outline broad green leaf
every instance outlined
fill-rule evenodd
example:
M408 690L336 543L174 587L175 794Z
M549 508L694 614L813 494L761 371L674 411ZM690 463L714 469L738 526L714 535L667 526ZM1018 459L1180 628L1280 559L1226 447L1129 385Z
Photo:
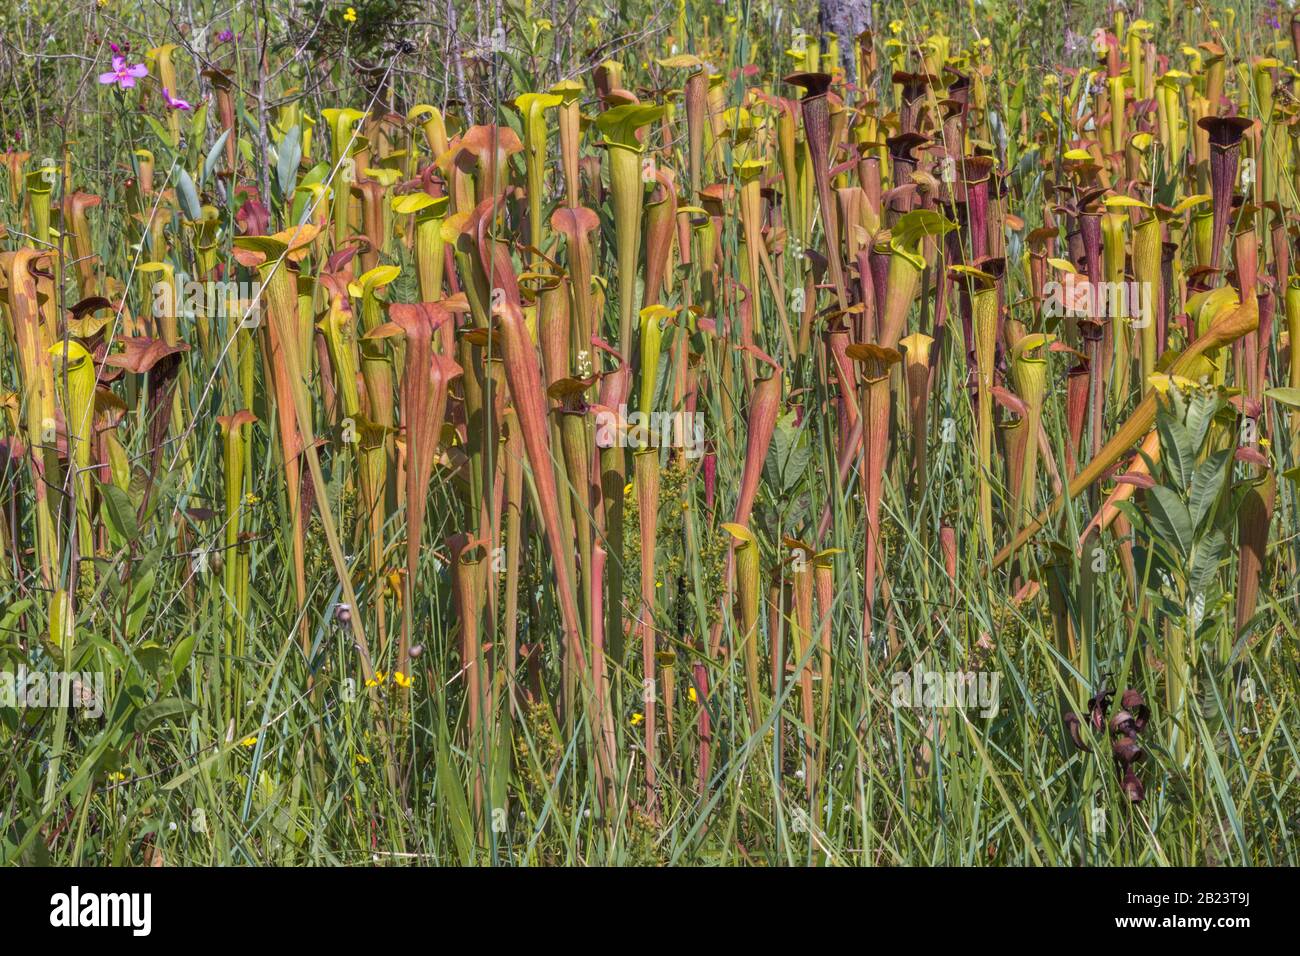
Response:
M137 661L149 672L156 672L168 662L169 656L165 648L155 641L148 641L136 648L134 652Z
M138 710L134 716L133 727L136 733L144 733L161 723L169 719L183 716L193 709L193 705L179 698L171 697L151 703Z
M110 531L120 545L130 545L139 535L135 508L128 494L113 483L99 483L99 492L104 506L102 513Z
M1229 448L1212 454L1194 470L1189 492L1189 507L1193 529L1199 528L1217 500L1223 487L1227 464L1233 454L1233 450Z
M196 639L195 635L191 634L179 640L172 653L172 663L173 684L179 681L185 670L188 666L193 654Z
M472 861L474 844L473 828L465 792L450 756L445 722L440 721L437 739L436 766L436 782L437 802L442 815L449 823L452 835L463 864L468 864Z
M277 161L276 167L277 179L282 195L292 196L296 183L296 177L302 154L300 141L301 129L299 125L294 125L276 147Z
M1215 528L1198 542L1188 579L1188 590L1191 595L1205 594L1213 582L1221 560L1228 545L1227 536L1221 528Z
M1159 536L1177 549L1184 558L1190 555L1193 541L1193 531L1191 518L1187 506L1178 492L1165 486L1157 485L1147 491L1146 498L1150 520L1154 529Z
M178 167L177 172L177 193L183 207L186 217L193 221L197 221L202 218L202 210L195 184L187 171Z
M1295 408L1300 408L1300 388L1284 387L1280 387L1267 390L1264 395L1282 404Z
M177 145L170 132L164 124L154 117L146 113L144 117L146 121L154 132L166 147L173 150Z
M785 493L795 488L806 471L813 452L805 430L794 426L795 414L793 410L781 416L774 432L768 463L770 468L769 479L774 487Z
M1194 471L1197 450L1187 429L1170 414L1162 411L1157 420L1161 451L1166 470L1181 490L1188 487Z
M220 159L223 150L230 134L230 130L225 130L207 154L203 165L200 182L204 183L211 177L212 173Z

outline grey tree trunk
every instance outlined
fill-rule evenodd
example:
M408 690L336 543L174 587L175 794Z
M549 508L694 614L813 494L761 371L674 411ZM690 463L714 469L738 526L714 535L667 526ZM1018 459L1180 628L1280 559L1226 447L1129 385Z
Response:
M856 78L856 36L873 25L872 0L819 0L819 26L823 33L835 33L839 39L841 61L847 77Z

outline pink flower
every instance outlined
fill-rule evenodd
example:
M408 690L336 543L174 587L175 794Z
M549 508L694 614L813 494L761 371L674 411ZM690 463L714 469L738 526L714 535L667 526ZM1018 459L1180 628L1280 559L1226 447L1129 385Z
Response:
M184 100L172 96L167 88L163 88L162 93L166 104L169 108L188 111L192 109L191 104Z
M112 71L98 75L98 83L105 85L117 84L120 89L130 89L134 87L137 79L148 75L148 70L143 63L127 65L124 57L115 55L112 59Z

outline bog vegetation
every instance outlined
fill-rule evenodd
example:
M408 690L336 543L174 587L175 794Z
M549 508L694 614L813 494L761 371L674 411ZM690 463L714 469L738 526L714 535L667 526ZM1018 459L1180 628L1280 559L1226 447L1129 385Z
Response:
M389 0L157 7L105 1L4 11L0 76L0 861L126 865L281 864L1235 865L1296 863L1300 398L1300 22L1278 9L1184 4L878 3L866 33L832 36L805 2L415 4Z

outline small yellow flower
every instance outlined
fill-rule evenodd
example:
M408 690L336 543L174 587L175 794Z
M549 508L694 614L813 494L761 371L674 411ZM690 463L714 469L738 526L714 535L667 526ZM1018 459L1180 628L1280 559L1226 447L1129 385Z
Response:
M355 755L355 762L360 765L370 764L370 759L363 755L359 753Z
M632 494L634 489L634 484L630 482L625 485L624 492L625 496Z
M630 722L632 726L637 726L644 721L644 715L638 712L632 714Z
M108 775L108 780L117 782L124 781L126 777L125 773L118 771L120 772L110 772Z
M889 27L892 34L900 34L905 26L901 20L895 19L890 22Z
M411 687L412 679L406 675L399 671L394 671L393 676L394 681L399 687L406 688Z
M687 693L688 699L693 703L697 702L697 693L694 687L689 687Z
M248 736L241 741L241 745L247 748L251 748L256 746L258 738L255 736Z
M365 686L370 687L374 687L383 685L387 678L387 673L380 671L376 671L373 678L369 679L365 682Z
M1260 437L1258 440L1258 444L1265 449L1271 447L1271 440L1266 437Z
M355 9L351 7L348 7L343 17L346 22L351 23L356 22L357 16Z
M247 506L252 506L258 504L261 500L259 496L249 493L244 496L243 502Z

